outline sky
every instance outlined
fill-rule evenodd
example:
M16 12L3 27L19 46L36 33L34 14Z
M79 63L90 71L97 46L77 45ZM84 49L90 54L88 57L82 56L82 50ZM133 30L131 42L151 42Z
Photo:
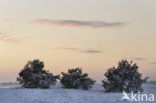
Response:
M131 60L138 64L139 70L143 75L143 77L150 76L152 80L156 80L156 18L156 0L0 0L0 70L0 81L15 81L20 71L28 61L31 61L35 59L38 59L44 62L45 68L54 74L60 74L60 72L66 72L70 68L80 67L83 68L83 72L89 73L89 76L96 80L100 82L104 78L104 74L106 70L113 66L117 66L118 61L124 59Z

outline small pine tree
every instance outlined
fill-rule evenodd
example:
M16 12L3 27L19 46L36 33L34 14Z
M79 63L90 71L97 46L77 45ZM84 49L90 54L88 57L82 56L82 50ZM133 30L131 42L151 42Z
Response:
M63 88L67 88L80 89L89 90L87 89L92 88L92 86L96 81L90 78L89 78L87 73L82 74L82 69L80 68L76 68L74 69L70 69L69 68L68 73L66 73L62 72L62 76L60 80L60 84L61 83Z
M36 60L32 61L29 61L24 68L19 74L19 78L18 76L17 81L21 82L19 83L22 84L22 87L27 88L50 88L50 85L54 85L57 80L58 78L59 80L59 75L55 76L52 76L54 75L48 72L50 71L43 70L44 66L44 63L39 61L40 60Z
M142 82L143 84L142 74L138 72L138 67L136 63L134 65L132 61L130 62L126 60L123 60L119 62L117 68L114 67L107 70L106 74L105 72L105 78L106 76L107 80L102 80L103 86L104 87L106 92L123 92L121 91L129 92L133 91L134 92L140 92L144 90L141 88Z

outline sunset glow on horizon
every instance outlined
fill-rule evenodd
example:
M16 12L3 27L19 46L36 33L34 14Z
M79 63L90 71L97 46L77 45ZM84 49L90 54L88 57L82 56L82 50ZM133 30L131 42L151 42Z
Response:
M60 74L62 71L66 73L69 68L82 67L84 72L88 72L90 76L98 81L104 80L104 72L111 67L116 66L119 60L126 59L131 60L138 64L139 70L143 75L143 77L148 76L153 80L156 80L156 55L155 57L156 49L156 6L156 0L134 0L136 1L128 0L81 0L64 0L60 1L56 0L12 0L14 1L6 0L0 0L0 72L0 81L15 81L20 71L30 59L31 60L38 59L44 62L46 71L47 69L54 74Z

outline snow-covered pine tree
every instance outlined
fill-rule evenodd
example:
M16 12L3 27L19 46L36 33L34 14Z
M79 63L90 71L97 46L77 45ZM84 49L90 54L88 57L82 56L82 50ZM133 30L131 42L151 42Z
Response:
M67 88L80 89L89 90L87 89L92 88L92 86L96 81L88 77L88 75L89 74L85 73L83 75L82 70L81 68L73 68L75 69L70 69L69 68L68 73L66 73L62 72L62 76L60 80L60 84L61 83L63 88Z
M106 80L102 80L103 86L104 87L106 92L123 92L121 91L129 92L133 91L134 92L140 92L144 90L141 88L142 82L143 84L142 74L138 72L138 67L136 63L134 65L132 61L130 62L126 60L123 60L119 62L117 68L113 67L107 70L108 71L104 74L107 79Z
M57 80L58 78L59 80L59 75L55 76L51 73L48 73L50 72L43 69L44 67L44 63L39 61L40 60L35 60L33 61L29 61L24 68L19 74L19 78L18 76L17 81L19 81L22 86L22 87L27 88L50 88L50 85L54 85Z

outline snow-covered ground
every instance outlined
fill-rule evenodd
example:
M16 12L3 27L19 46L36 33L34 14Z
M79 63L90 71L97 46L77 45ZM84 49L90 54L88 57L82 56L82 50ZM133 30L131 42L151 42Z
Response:
M122 93L105 93L103 88L100 84L96 84L93 88L87 91L85 90L66 89L63 89L58 86L58 85L49 89L24 89L19 87L21 86L17 84L19 83L2 83L1 81L0 86L0 103L132 103L128 101L121 101ZM156 97L156 84L154 83L152 84L145 84L143 85L144 91L144 93L150 94L154 94ZM156 103L156 101L154 102L140 102L143 103ZM139 101L138 103L140 103Z

